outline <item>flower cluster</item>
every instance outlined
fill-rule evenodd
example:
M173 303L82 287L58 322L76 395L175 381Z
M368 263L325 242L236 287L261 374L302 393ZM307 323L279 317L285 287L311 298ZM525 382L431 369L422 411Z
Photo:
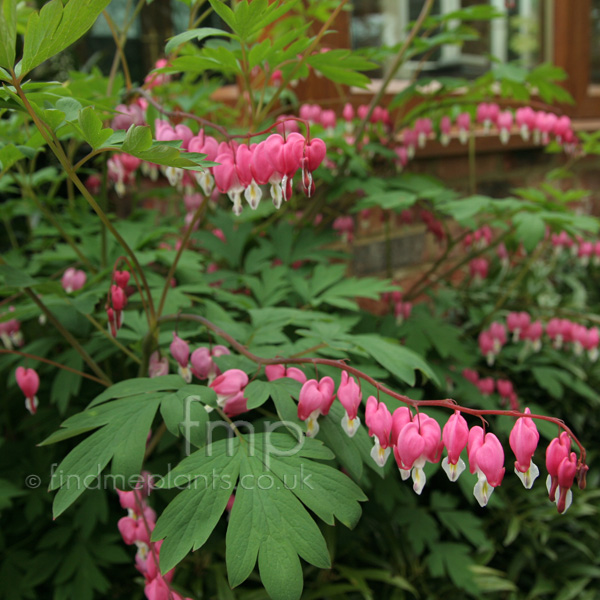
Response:
M599 355L600 337L598 328L585 326L567 319L552 318L544 326L540 320L532 321L530 314L523 312L509 312L506 321L506 326L512 335L512 342L524 341L533 351L540 351L544 332L555 349L560 349L570 344L575 356L582 356L585 352L591 361L596 361ZM495 359L507 341L506 328L502 323L494 322L489 329L481 332L479 336L479 346L489 365L493 365Z
M595 266L600 266L600 241L593 242L588 240L584 240L581 236L571 237L564 230L559 233L555 233L551 235L551 241L556 255L560 255L567 249L572 256L576 257L580 265L585 267L591 264Z
M493 322L488 329L481 332L478 339L481 352L486 358L489 366L493 365L495 358L500 352L507 341L506 327L502 324L498 322Z
M371 396L367 401L365 422L369 429L369 434L376 440L371 454L378 465L384 466L392 450L403 481L412 476L414 491L420 495L426 482L424 467L427 462L438 463L445 448L447 455L442 461L442 466L450 481L454 482L467 467L460 455L466 448L470 472L478 476L473 493L480 505L485 506L494 490L501 484L505 473L505 459L504 450L497 436L477 426L469 428L467 422L457 409L441 429L436 420L420 411L413 415L409 407L399 407L392 414L384 403ZM550 500L556 501L560 513L564 512L571 503L572 494L570 489L578 469L576 453L569 453L571 442L567 433L563 432L560 437L551 442L547 451L548 486ZM532 460L539 441L539 434L528 408L516 421L509 436L509 444L515 456L514 470L526 489L530 489L539 474L539 469ZM560 495L554 497L557 487Z
M145 580L144 592L147 600L184 600L181 595L171 589L170 584L174 576L175 568L163 575L159 568L159 560L162 541L151 542L151 534L156 524L156 513L147 503L146 499L150 492L151 485L147 482L142 488L131 491L117 490L121 507L128 510L128 515L118 520L118 528L126 545L135 545L137 549L135 560L136 569L144 576Z
M261 186L270 185L270 195L276 208L291 198L293 178L300 172L300 181L305 194L310 197L314 193L315 187L312 174L324 160L326 153L325 143L319 138L308 139L295 130L285 137L275 133L258 143L241 144L232 139L221 142L201 130L196 136L186 124L172 125L165 120L157 119L155 123L156 140L166 142L181 141L181 150L205 154L208 160L219 164L196 171L192 171L171 167L159 168L170 184L190 195L196 193L196 183L208 198L216 187L218 193L227 194L233 205L233 211L238 216L242 210L242 194L251 208L256 210L263 195ZM133 185L138 166L154 180L158 176L159 167L127 154L116 154L108 160L108 175L119 195L123 195L129 185ZM129 106L119 105L119 112L112 125L117 128L144 123L144 112L146 105L134 104Z
M415 156L417 148L423 148L429 140L438 139L443 146L448 145L454 130L462 144L466 144L476 125L483 134L496 133L504 145L508 142L513 132L518 131L524 141L531 139L537 145L546 145L553 140L562 145L566 152L573 152L578 141L573 131L570 118L566 116L558 116L552 113L534 110L530 107L523 107L513 110L502 110L497 103L480 103L476 109L474 124L470 113L466 112L457 115L455 122L447 115L442 115L436 125L431 118L417 118L411 127L405 128L402 133L402 145L395 148L401 168L406 166L407 162Z
M397 323L400 325L411 316L413 306L412 302L403 300L403 293L399 289L392 292L387 292L382 295L382 300L387 303L393 305L394 313Z
M336 397L334 380L330 377L324 377L319 380L314 379L308 380L304 377L303 385L299 394L298 411L298 419L307 422L307 436L312 437L316 436L319 430L318 418L322 415L327 416ZM353 437L360 426L360 420L358 416L358 408L362 401L362 393L356 380L344 371L337 392L337 398L343 406L346 412L341 422L342 427L349 437ZM303 378L299 376L294 378L299 381Z
M513 384L510 380L504 379L495 379L491 377L480 378L478 372L472 369L466 368L462 372L463 377L477 387L483 396L490 396L496 389L501 398L503 404L509 403L511 410L519 410L519 406L518 397Z
M191 382L192 374L201 380L208 380L209 384L218 376L222 374L213 359L231 353L226 347L220 345L216 345L212 347L199 347L190 353L190 349L189 344L178 336L176 332L173 332L173 341L170 346L170 351L172 356L178 364L178 372L187 383Z

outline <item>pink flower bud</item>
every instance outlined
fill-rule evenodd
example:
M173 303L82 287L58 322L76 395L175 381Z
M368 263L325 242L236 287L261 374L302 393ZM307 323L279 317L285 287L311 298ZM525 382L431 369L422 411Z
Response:
M482 257L471 260L469 264L470 273L473 278L483 279L487 278L489 268L489 264L488 260Z
M309 380L304 383L300 392L298 407L298 418L304 421L308 419L313 413L318 412L318 414L327 415L334 400L334 389L335 385L331 377L324 377L318 381L314 379Z
M349 122L353 120L354 116L354 110L351 104L350 103L346 103L344 107L342 115L345 121Z
M467 445L469 434L469 429L466 421L459 411L455 411L444 426L442 433L442 439L448 452L448 460L451 465L456 465L460 458L460 455Z
M215 379L210 386L219 396L232 396L240 392L248 383L248 378L247 374L239 369L231 369L226 371Z
M496 487L501 484L505 472L504 463L504 452L501 444L496 436L492 433L487 433L484 437L484 443L477 449L475 457L476 468L480 470L485 476L489 485Z
M446 116L444 116L440 121L439 127L442 134L449 135L451 131L452 125L452 123L450 117Z
M65 270L65 271L61 280L62 285L64 290L68 293L81 289L84 285L86 281L86 273L81 270L77 270L73 268L69 268Z
M505 380L499 379L496 383L498 392L501 397L505 398L509 398L514 391L512 382L509 380Z
M392 426L392 416L387 407L383 402L378 402L375 397L370 396L367 401L365 416L365 422L369 430L369 435L377 437L380 447L384 449L390 446L390 437Z
M245 398L243 391L241 391L233 396L227 398L224 404L223 409L225 413L228 417L234 417L247 411L247 398Z
M168 358L165 356L161 358L159 353L160 352L156 351L151 354L149 359L148 374L150 378L167 375L169 370Z
M555 493L559 484L558 477L558 469L561 462L569 456L571 444L569 436L564 430L558 438L554 438L550 443L546 451L546 467L549 474L548 479L549 500L555 501Z
M189 344L180 338L178 336L174 331L173 334L173 341L170 345L171 354L181 367L187 368L189 361L190 352L189 348Z
M114 280L118 287L124 290L128 284L130 279L130 272L126 271L115 271L113 276Z
M330 110L323 110L320 116L320 120L321 124L324 128L335 128L336 122L336 116L334 110L328 109Z
M571 503L571 489L577 469L577 458L575 453L571 452L569 456L564 458L559 465L557 470L557 474L559 490L559 496L557 503L558 512L562 513L568 508Z
M360 406L362 399L362 394L359 386L354 378L349 376L347 372L343 371L341 375L341 381L337 392L337 396L347 413L349 419L352 420L357 417L358 407Z
M15 374L17 383L19 387L25 396L25 405L27 409L32 415L37 412L38 402L36 395L38 391L40 382L37 372L31 368L26 368L19 366L16 370Z
M403 406L396 408L392 414L392 420L391 439L392 445L397 445L400 433L407 424L412 422L413 415L408 407Z
M127 297L123 289L118 286L113 284L111 287L111 300L112 306L116 312L121 312L125 307L127 303Z
M462 130L468 131L470 127L471 117L469 113L462 113L457 116L456 121L457 127Z
M217 345L211 349L204 347L196 349L191 355L190 361L192 373L200 379L205 379L212 378L221 374L213 358L216 357L230 354L230 352L225 346Z
M477 371L468 368L464 368L462 372L463 377L468 381L476 385L479 380L479 376L477 372Z
M303 384L308 380L304 372L298 368L294 367L289 367L287 368L283 365L269 365L265 367L265 373L268 380L273 381L282 378L291 378Z
M515 469L521 473L526 473L530 468L532 464L532 458L537 447L539 439L539 434L536 426L533 420L529 417L520 417L515 423L509 437L509 444L514 453L516 458ZM526 408L524 412L530 414L529 408Z
M480 391L483 396L491 395L494 391L495 386L495 382L493 378L482 378L476 384Z

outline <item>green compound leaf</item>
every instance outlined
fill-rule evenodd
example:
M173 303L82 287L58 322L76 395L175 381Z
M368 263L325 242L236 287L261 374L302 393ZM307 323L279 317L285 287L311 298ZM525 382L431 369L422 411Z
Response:
M17 30L17 4L16 0L3 0L0 6L0 66L10 70L13 67L15 58L15 50ZM8 73L6 73L6 79L8 79Z
M377 361L380 365L389 371L390 373L411 386L415 386L415 371L419 370L425 375L437 383L437 378L435 374L429 366L418 354L407 348L384 338L368 335L360 335L352 337L360 348L361 347Z
M330 560L325 539L307 508L327 523L334 524L336 518L349 527L354 526L361 514L359 502L366 499L361 490L346 475L320 461L333 459L332 452L317 440L266 431L240 438L220 440L193 453L168 474L158 487L173 488L187 486L170 504L158 520L152 539L165 539L161 551L161 570L165 572L174 566L191 550L196 550L204 544L220 518L235 487L235 498L226 535L228 577L231 587L239 585L249 577L258 561L260 577L270 597L276 600L296 600L301 597L303 585L300 557L319 568L330 568Z
M90 29L100 14L111 0L71 0L63 7L62 0L53 0L45 4L39 12L34 12L29 18L24 39L23 57L21 63L21 75L24 75L43 62L65 49L76 41Z
M126 488L135 476L140 475L148 434L160 402L161 394L144 394L107 403L97 408L89 409L69 419L63 424L67 431L60 436L60 432L42 443L51 443L98 427L102 427L75 447L64 459L53 474L50 484L50 490L59 490L53 504L54 519L64 512L86 489L97 485L97 478L112 458L112 472L116 487Z
M226 440L221 440L208 449L200 450L195 454L202 454L205 458L189 482L190 486L179 494L168 506L159 519L151 537L155 540L164 539L160 554L160 565L162 572L167 572L176 565L192 550L196 550L205 543L224 512L238 477L239 467L239 443L237 439L233 445ZM189 476L182 475L182 482L188 482ZM177 486L177 474L172 481Z

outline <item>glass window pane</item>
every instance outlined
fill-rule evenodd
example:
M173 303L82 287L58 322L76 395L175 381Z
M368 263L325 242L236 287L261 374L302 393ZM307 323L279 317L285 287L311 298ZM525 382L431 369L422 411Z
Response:
M600 0L592 0L591 24L590 47L590 83L595 84L600 84Z
M479 39L466 41L461 45L444 45L424 57L417 57L405 65L398 75L402 78L410 78L417 68L421 69L420 76L457 76L474 78L484 73L490 66L490 55L502 61L518 61L531 68L542 61L542 0L521 0L514 2L503 0L489 0L502 13L502 17L489 21L474 21L467 24L479 34ZM402 41L406 34L407 25L418 17L423 4L422 0L411 0L400 2L396 0L355 0L351 32L354 48L384 45L393 46ZM482 4L481 0L435 0L431 14L447 13L460 9ZM600 0L593 0L600 6Z

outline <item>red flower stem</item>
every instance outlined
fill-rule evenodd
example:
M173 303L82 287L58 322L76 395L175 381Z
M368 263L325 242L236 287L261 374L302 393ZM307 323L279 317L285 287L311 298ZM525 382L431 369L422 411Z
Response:
M0 348L0 354L13 354L18 355L37 361L52 365L53 366L79 375L82 377L89 379L107 387L110 385L107 381L98 378L92 375L85 373L73 368L39 356L15 350L4 349Z
M514 410L475 409L459 405L455 400L449 398L433 400L414 400L387 387L358 369L347 365L343 360L320 358L268 358L260 357L254 354L222 329L202 316L181 313L177 315L170 315L162 317L157 320L158 324L178 320L183 320L201 323L214 333L225 340L237 351L259 365L264 366L282 364L313 364L316 370L318 364L334 367L347 372L373 385L377 390L416 409L425 406L445 408L453 411L458 410L464 413L482 418L486 415L508 416L516 418L525 417L547 421L555 424L569 435L580 450L579 465L585 465L586 451L584 447L572 431L561 419L543 415L522 413Z
M307 132L307 139L310 140L310 127L308 121L297 117L288 116L283 119L279 118L270 126L263 130L253 133L230 135L225 128L195 114L183 111L167 109L149 94L141 88L135 88L130 92L138 94L145 98L148 102L162 114L170 118L186 118L195 121L204 127L208 127L217 131L229 141L235 139L250 139L268 133L282 123L289 121L296 121L303 124L306 128Z

